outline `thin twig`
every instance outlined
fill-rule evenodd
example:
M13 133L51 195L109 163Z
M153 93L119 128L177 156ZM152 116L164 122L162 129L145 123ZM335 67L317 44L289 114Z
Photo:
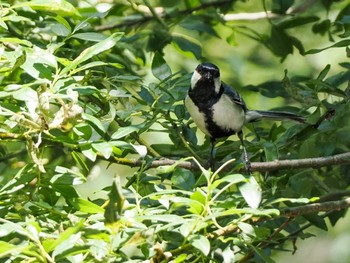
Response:
M162 10L161 12L157 12L157 17L160 19L171 19L175 17L179 17L193 13L193 12L212 7L219 7L232 3L232 0L224 0L220 1L217 1L205 3L193 8L182 10L171 15L167 13L166 13ZM97 31L104 31L109 30L126 27L131 27L149 22L150 21L156 17L150 15L146 13L141 17L135 18L135 19L127 17L123 22L117 24L111 25L107 25L99 26L94 29Z

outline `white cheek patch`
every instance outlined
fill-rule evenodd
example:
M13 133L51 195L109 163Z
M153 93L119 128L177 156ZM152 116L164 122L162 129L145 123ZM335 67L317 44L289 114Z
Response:
M194 71L191 78L191 88L193 89L198 81L203 77L196 71Z
M205 114L202 112L200 112L199 108L195 105L189 96L186 96L185 101L185 106L187 110L190 114L197 127L204 133L209 136L210 136L210 134L206 127L205 121L206 119Z
M225 94L223 94L217 103L213 105L212 110L213 108L213 121L221 128L229 131L233 131L237 132L241 131L245 121L245 113L241 106L235 103L230 97Z
M221 81L219 77L217 78L215 78L214 81L215 91L217 95L220 91L221 85Z

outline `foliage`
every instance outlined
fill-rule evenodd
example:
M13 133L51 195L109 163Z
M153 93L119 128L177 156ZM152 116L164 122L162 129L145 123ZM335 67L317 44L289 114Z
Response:
M344 214L344 210L288 216L283 209L326 200L336 192L338 199L348 195L349 176L348 165L331 166L315 169L283 170L266 173L255 171L251 177L241 172L241 154L237 140L222 141L216 155L221 166L214 173L206 169L206 159L209 153L209 140L198 143L196 130L182 104L189 85L188 70L200 60L222 62L225 73L230 56L215 46L217 41L233 46L240 45L242 36L254 52L245 62L266 66L263 57L272 57L284 62L296 51L304 58L341 48L343 56L340 66L332 70L331 62L323 65L321 70L310 67L305 75L292 75L293 69L288 67L282 80L274 77L242 88L242 84L254 79L256 75L247 76L247 81L232 81L245 95L247 90L265 101L279 99L274 108L296 112L309 117L306 124L281 123L248 125L245 131L248 151L252 161L268 161L333 155L349 151L350 143L348 98L349 94L350 64L346 62L350 52L350 5L344 1L322 1L299 5L293 1L241 1L97 1L1 1L0 32L1 36L0 103L0 149L1 153L0 206L0 257L3 262L118 262L150 260L154 262L202 262L263 261L272 262L271 253L276 250L290 249L290 244L310 236L306 230L311 226L327 229L326 218L334 225ZM139 167L129 174L115 178L112 185L99 191L103 196L95 199L83 197L76 187L85 183L93 167L100 165L102 161ZM272 11L269 16L258 20L238 21L229 16L234 10L256 12ZM154 161L172 158L176 164L155 167ZM180 164L186 160L193 162L199 169L184 169ZM167 142L148 143L156 137ZM309 40L318 37L322 40L320 45ZM281 75L279 63L274 69Z

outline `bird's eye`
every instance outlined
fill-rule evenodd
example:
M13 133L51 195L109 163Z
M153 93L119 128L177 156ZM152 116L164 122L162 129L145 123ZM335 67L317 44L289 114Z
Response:
M213 70L213 76L214 78L218 78L220 75L219 71L215 70L214 72Z

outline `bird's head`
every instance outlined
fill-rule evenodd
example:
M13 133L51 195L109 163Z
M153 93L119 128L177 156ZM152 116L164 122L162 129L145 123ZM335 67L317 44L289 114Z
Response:
M219 93L220 88L221 84L220 77L220 72L219 68L215 65L211 63L202 63L198 65L193 73L191 80L191 88L192 90L198 88L204 87L206 88L210 87L215 90L216 93Z

